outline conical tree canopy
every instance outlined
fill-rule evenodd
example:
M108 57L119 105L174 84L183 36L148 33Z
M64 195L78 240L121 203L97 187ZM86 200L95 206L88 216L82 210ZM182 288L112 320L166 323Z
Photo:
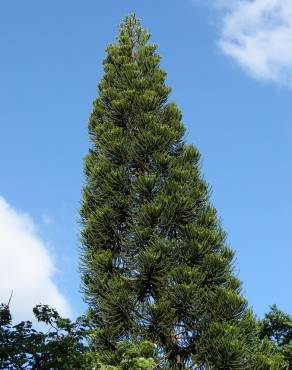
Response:
M125 340L132 341L148 340L156 344L157 353L161 359L161 365L170 368L231 369L242 369L248 358L246 349L251 318L244 299L240 293L240 282L234 274L232 263L234 252L225 244L226 235L222 229L214 208L210 202L208 187L200 172L200 155L195 146L186 144L184 138L185 128L182 122L182 116L176 104L167 101L170 89L165 83L166 74L160 67L160 58L156 51L157 46L149 42L150 36L134 15L129 15L121 25L117 42L108 46L104 66L104 74L98 86L98 96L94 103L89 122L89 131L91 147L85 161L86 184L84 188L81 213L82 225L82 270L85 296L96 324L95 341L97 348L108 356L109 362L118 342Z

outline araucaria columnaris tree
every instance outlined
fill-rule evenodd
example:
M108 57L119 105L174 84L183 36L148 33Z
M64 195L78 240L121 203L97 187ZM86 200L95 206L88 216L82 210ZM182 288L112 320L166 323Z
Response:
M161 360L160 366L170 368L242 369L248 358L248 335L252 321L244 299L240 293L240 283L233 273L232 262L234 252L225 244L225 234L216 215L216 211L209 201L208 186L200 173L200 154L193 145L187 145L184 140L185 129L181 113L176 105L168 100L170 89L165 83L166 74L159 66L160 58L156 51L157 46L149 43L150 36L133 14L121 24L117 43L108 45L104 66L104 75L98 86L99 94L94 103L89 122L89 132L92 145L85 161L85 173L87 182L84 188L81 213L82 225L82 269L85 295L96 323L95 340L97 349L107 356L109 363L114 360L112 355L118 342L125 340L132 342L147 340L156 344L157 355Z

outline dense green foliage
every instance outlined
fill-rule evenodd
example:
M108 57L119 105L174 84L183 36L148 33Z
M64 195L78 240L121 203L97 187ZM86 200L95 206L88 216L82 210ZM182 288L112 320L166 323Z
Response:
M285 313L277 308L274 304L271 308L270 312L266 314L264 318L260 323L260 331L259 335L260 339L268 338L274 345L277 349L279 353L283 356L289 365L289 370L292 370L292 316Z
M241 293L241 285L233 270L233 252L226 244L226 237L214 209L209 200L209 189L200 172L200 156L198 150L184 141L184 127L180 111L174 103L168 102L169 88L165 83L166 74L160 67L155 45L149 43L150 35L141 26L135 15L130 15L121 26L117 43L109 45L104 63L104 75L99 85L99 94L94 104L89 123L90 138L92 145L85 161L86 184L84 188L81 212L82 230L82 274L85 297L89 305L89 312L75 322L60 317L56 310L40 305L34 308L35 318L49 328L44 332L34 329L30 321L13 325L8 305L0 305L0 369L77 370L142 370L169 369L224 370L232 369L253 370L292 370L292 317L272 306L270 311L261 322L256 320Z
M84 316L80 317L76 322L72 322L68 319L64 319L54 310L45 305L39 305L34 308L34 313L37 320L45 325L45 332L33 328L32 323L28 321L13 325L9 307L6 305L0 305L0 369L11 370L67 370L151 370L155 366L154 353L154 345L148 342L131 343L127 342L122 342L117 346L117 350L114 356L116 366L109 366L104 362L102 353L94 351L90 345L90 337L93 332L88 319Z
M157 350L157 346L149 341L141 341L137 342L123 341L117 343L115 351L110 352L96 351L91 338L94 338L95 332L86 316L81 317L74 323L67 319L61 318L55 310L45 306L35 306L34 311L37 320L47 325L45 332L34 330L31 322L22 322L12 327L10 311L8 305L0 305L0 369L11 370L31 370L35 369L48 370L136 370L173 369L173 366L167 366ZM258 323L250 321L257 328L249 352L253 353L248 364L240 368L245 369L270 370L291 369L291 317L273 307L271 312L267 314L264 320ZM224 368L207 366L203 367L195 367L195 369L222 369ZM233 346L218 342L220 346L230 350ZM227 336L225 342L231 339ZM109 365L110 361L115 365Z
M225 233L222 229L214 208L210 203L208 186L200 174L199 151L192 145L187 145L184 140L185 129L180 111L174 103L168 101L170 89L165 83L166 74L159 66L160 58L156 51L156 45L149 43L150 34L141 27L135 16L131 14L121 25L117 43L109 45L104 63L104 75L98 86L99 94L94 103L89 123L89 132L92 145L85 162L86 185L84 189L81 213L82 223L82 267L85 297L90 306L91 317L96 327L94 339L95 345L107 358L110 365L115 363L113 354L121 341L137 342L141 339L155 343L164 368L184 368L241 369L255 361L253 346L257 333L253 318L241 293L240 282L234 274L232 263L234 253L225 243Z
M46 333L33 329L31 322L27 321L13 326L11 322L12 320L8 305L0 305L0 369L36 369L41 370L60 369L64 370L81 369L85 361L84 355L88 348L81 342L86 336L86 323L83 317L73 323L67 319L61 318L57 312L47 306L35 306L34 313L37 320L48 326L48 330Z

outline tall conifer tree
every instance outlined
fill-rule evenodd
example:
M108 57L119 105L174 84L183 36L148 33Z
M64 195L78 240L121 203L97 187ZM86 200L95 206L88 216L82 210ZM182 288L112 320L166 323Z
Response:
M89 134L92 145L85 161L86 184L84 188L81 212L82 230L82 268L85 296L96 324L95 340L97 348L108 356L109 363L117 345L122 340L134 342L144 339L155 343L162 366L173 369L193 368L208 369L246 369L250 332L253 321L240 292L240 282L233 272L232 262L234 253L225 243L226 236L221 227L214 207L210 204L208 186L200 173L200 154L193 145L187 145L184 140L185 129L181 113L176 105L168 100L170 89L165 83L166 74L159 66L160 58L156 51L157 46L149 42L150 35L140 24L135 15L131 15L121 24L117 43L109 45L104 63L104 75L98 86L99 95L94 103L89 122Z

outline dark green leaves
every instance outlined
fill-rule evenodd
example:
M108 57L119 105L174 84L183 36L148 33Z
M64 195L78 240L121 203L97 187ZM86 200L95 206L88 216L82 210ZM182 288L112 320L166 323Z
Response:
M117 42L106 49L107 53L104 63L104 75L98 86L98 92L89 121L89 130L92 147L85 161L86 183L81 211L82 231L82 267L85 297L90 306L96 326L94 343L102 349L110 365L114 363L113 352L124 339L134 344L137 339L154 341L164 366L171 369L194 368L199 364L201 369L242 369L251 357L247 350L255 331L242 324L247 311L245 299L240 295L240 283L233 273L233 253L225 244L226 235L222 229L214 207L209 202L209 188L200 171L200 154L195 147L184 142L185 127L182 122L182 115L175 103L168 102L169 88L165 83L166 73L160 68L156 45L149 43L150 36L134 15L129 15L121 25Z
M13 326L11 322L11 315L8 307L1 304L0 315L0 369L36 369L40 370L61 369L67 370L78 369L88 369L88 367L83 367L85 364L85 353L88 349L85 342L89 328L86 318L80 318L74 323L67 319L62 318L55 310L45 305L39 305L34 308L34 313L37 320L45 324L47 329L45 333L32 328L32 322L26 321Z

